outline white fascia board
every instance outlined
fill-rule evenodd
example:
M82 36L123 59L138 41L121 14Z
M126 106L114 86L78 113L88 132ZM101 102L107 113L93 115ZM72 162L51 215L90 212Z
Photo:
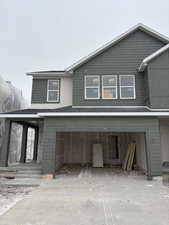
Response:
M96 108L102 109L107 108L120 108L118 109L123 108L121 109L129 108L133 109L134 108L147 108L147 106L113 106L109 105L111 106L72 106L72 108L91 108L89 109Z
M146 107L147 109L151 111L162 112L168 112L169 110L168 108L164 109L159 109L161 108L157 109L155 108L151 108L147 106Z
M166 45L155 52L144 59L139 67L138 71L139 70L141 72L143 72L145 68L151 60L155 58L164 52L169 49L169 44Z
M38 118L40 117L36 114L37 115L31 114L2 114L1 113L0 118Z
M48 76L46 77L51 77L49 76L53 77L58 76L56 77L60 76L62 77L64 76L68 77L66 76L71 76L72 74L72 73L65 71L57 72L59 71L54 72L48 71L38 71L40 72L36 71L38 72L29 72L25 74L28 76L32 76L36 78L37 77L38 79L38 77L42 78Z
M76 109L85 108L91 109L94 108L92 109L96 108L103 109L105 108L118 109L116 108L121 109L127 109L125 108L130 109L128 108L133 109L147 109L151 111L155 111L160 112L160 111L167 112L169 111L168 107L167 109L158 109L154 108L154 109L147 106L72 106L72 108L78 108Z
M157 116L169 116L169 112L96 112L98 113L92 112L78 112L74 113L39 113L37 114L41 117L64 117L69 116L67 117L72 117L79 116L77 117L85 116L83 117L94 116L121 116L119 117L126 116Z
M160 39L163 39L167 43L169 42L169 38L163 35L149 27L141 23L138 23L138 24L134 26L127 31L117 37L104 45L99 48L88 55L82 58L70 66L65 69L66 72L72 71L77 67L81 65L87 61L91 58L95 56L111 46L115 44L126 37L127 36L131 33L135 31L136 29L141 28L146 31Z

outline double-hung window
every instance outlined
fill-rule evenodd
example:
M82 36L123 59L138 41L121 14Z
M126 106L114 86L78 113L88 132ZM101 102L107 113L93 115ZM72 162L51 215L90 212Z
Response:
M119 79L120 87L120 98L123 99L134 99L136 98L135 89L135 76L133 75L120 75L120 81Z
M91 76L85 76L85 99L99 99L100 97L100 78L99 76L95 76L89 75Z
M102 98L105 99L117 99L117 76L115 75L103 75L102 78Z
M47 101L50 102L59 102L60 96L59 97L60 93L59 94L60 90L60 80L48 80L47 89Z

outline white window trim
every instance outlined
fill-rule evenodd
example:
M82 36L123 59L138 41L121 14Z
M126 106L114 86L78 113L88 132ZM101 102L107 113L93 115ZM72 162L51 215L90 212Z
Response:
M55 79L57 80L48 80L47 87L47 102L54 102L58 103L60 99L60 80ZM56 100L49 100L49 92L52 91L58 92L58 96ZM53 90L55 89L49 89L49 82L51 82L52 81L56 82L57 81L58 83L58 91L57 89Z
M119 81L120 95L120 99L136 99L136 88L135 79L135 75L127 75L123 74L125 75L119 75ZM123 88L124 87L132 87L133 88L134 86L134 96L132 97L122 97L121 94L121 88ZM134 84L133 86L121 86L121 79L122 77L126 77L129 76L133 78Z
M100 99L100 76L96 75L86 75L85 78L85 99L87 100L91 100ZM86 93L86 89L88 88L92 88L90 89L95 88L99 89L98 90L98 97L94 98L87 98ZM97 77L98 79L98 86L88 86L90 87L86 86L86 78L88 77Z
M118 93L117 89L118 91L117 84L117 75L102 75L102 99L108 99L106 100L117 99L118 97ZM116 88L116 97L114 98L105 98L103 92L104 94L104 89L106 89L107 88ZM103 79L106 77L115 77L116 81L116 86L104 86L103 83Z

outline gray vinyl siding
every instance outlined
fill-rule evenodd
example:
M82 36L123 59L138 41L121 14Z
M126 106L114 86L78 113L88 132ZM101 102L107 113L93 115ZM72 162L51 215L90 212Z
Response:
M43 103L47 103L47 79L33 79L32 82L32 96L31 103L36 103L38 104Z
M126 117L81 117L61 117L57 118L44 118L44 131L42 147L43 147L43 173L54 173L57 168L62 164L63 157L57 148L56 132L71 132L75 131L104 132L145 132L146 139L147 151L149 166L149 175L153 176L161 174L161 156L160 143L159 126L159 122L157 118L153 118L133 117L132 118Z
M32 94L31 103L34 104L42 104L46 103L51 104L51 102L48 102L47 99L47 87L48 79L33 79L32 84ZM57 103L56 104L60 102L60 95L59 97L59 101L53 103ZM50 80L56 80L56 78L50 78ZM60 80L60 78L57 78L57 80Z
M73 80L73 105L78 106L87 106L85 105L91 106L96 105L106 106L110 105L114 106L141 105L145 105L145 101L146 95L145 97L144 77L143 73L138 73L137 70L140 64L145 57L151 54L162 47L164 44L160 41L150 36L142 31L138 30L130 35L126 38L115 45L104 51L104 52L90 60L86 63L78 68L74 71ZM101 99L97 100L84 100L84 75L110 75L112 74L118 75L121 74L136 74L136 100L123 100L119 99L119 92L117 100L105 100Z
M148 71L147 68L144 72L144 79L145 93L145 105L150 106L149 90L148 75Z
M169 51L166 51L160 56L153 60L148 66L148 78L149 88L150 104L152 108L169 108Z

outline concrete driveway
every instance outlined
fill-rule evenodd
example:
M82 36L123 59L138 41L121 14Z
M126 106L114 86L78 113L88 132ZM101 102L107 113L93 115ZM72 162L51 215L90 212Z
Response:
M159 178L152 181L147 181L144 176L133 174L129 176L123 174L118 171L112 173L112 169L89 169L76 170L72 170L65 175L58 175L55 180L44 180L39 188L35 189L28 197L18 203L4 215L0 217L0 225L169 225L169 188L162 185L161 180Z

